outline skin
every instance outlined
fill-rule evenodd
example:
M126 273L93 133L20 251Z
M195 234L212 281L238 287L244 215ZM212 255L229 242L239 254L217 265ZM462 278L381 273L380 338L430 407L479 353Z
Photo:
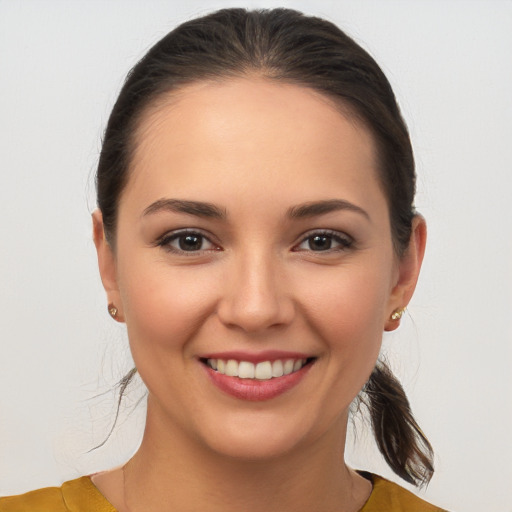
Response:
M253 78L199 83L185 87L145 113L137 134L137 147L128 183L121 197L114 251L104 237L101 212L93 212L94 234L101 276L109 300L119 309L118 320L126 322L131 349L136 366L149 391L147 423L141 447L124 468L96 475L93 482L120 511L202 510L359 511L371 492L371 484L344 465L343 458L349 405L369 377L379 353L383 330L394 330L400 323L389 318L393 311L408 304L417 281L425 246L425 222L417 216L409 246L400 260L393 251L387 201L378 178L372 137L368 130L341 113L331 101L311 89ZM274 349L306 353L316 359L298 385L274 399L257 402L241 400L224 393L211 383L199 358L206 353L239 350L254 353ZM213 203L226 217L214 218L163 209L147 213L148 206L166 198ZM300 205L339 199L353 206L304 217L290 217L289 212ZM200 251L179 252L179 238L159 244L163 237L186 227L204 237ZM310 244L314 234L326 236L327 251Z

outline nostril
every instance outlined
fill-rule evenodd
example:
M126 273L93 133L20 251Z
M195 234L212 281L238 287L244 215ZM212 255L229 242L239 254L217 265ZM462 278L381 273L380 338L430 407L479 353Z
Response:
M227 299L220 304L217 313L219 318L223 324L232 328L237 327L244 331L253 333L271 328L281 327L288 325L292 322L295 312L294 307L289 298L281 297L267 297L264 301L261 297L259 301L253 297L240 297Z

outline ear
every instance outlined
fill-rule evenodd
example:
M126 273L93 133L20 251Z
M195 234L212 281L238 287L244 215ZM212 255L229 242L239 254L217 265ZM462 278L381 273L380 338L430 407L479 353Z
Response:
M103 285L107 295L107 301L109 305L113 305L118 310L114 320L120 321L124 321L124 317L122 309L122 305L117 280L117 272L115 255L105 236L102 212L97 208L92 214L93 228L93 238L97 253L99 271Z
M411 235L408 247L398 262L398 274L397 281L392 291L387 312L387 318L385 322L385 330L390 331L394 330L400 325L400 318L393 320L390 316L396 311L405 308L411 299L415 289L419 275L425 251L427 233L425 219L418 214L413 218Z

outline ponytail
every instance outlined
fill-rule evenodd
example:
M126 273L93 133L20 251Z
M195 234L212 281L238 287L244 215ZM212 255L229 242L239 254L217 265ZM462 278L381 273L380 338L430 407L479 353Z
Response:
M434 473L433 460L433 448L415 420L411 411L409 402L402 386L385 362L378 361L368 381L362 391L359 398L360 402L365 405L369 412L375 439L378 447L386 462L396 474L409 483L419 486L427 485Z

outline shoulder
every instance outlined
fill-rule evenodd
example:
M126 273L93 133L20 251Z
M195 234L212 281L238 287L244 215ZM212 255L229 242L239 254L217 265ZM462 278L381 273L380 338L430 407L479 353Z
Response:
M60 487L50 487L32 491L21 495L0 498L0 512L113 512L117 512L114 508L101 494L91 481L90 477L85 476L80 478L66 482Z
M363 473L363 475L371 480L373 484L373 490L367 502L360 512L380 512L384 511L403 512L447 512L442 509L427 502L417 496L399 485L384 478L373 474Z
M68 511L63 500L61 489L56 487L52 487L33 491L20 495L0 498L0 512L16 512L29 511L34 512L53 511L57 512L64 511Z

